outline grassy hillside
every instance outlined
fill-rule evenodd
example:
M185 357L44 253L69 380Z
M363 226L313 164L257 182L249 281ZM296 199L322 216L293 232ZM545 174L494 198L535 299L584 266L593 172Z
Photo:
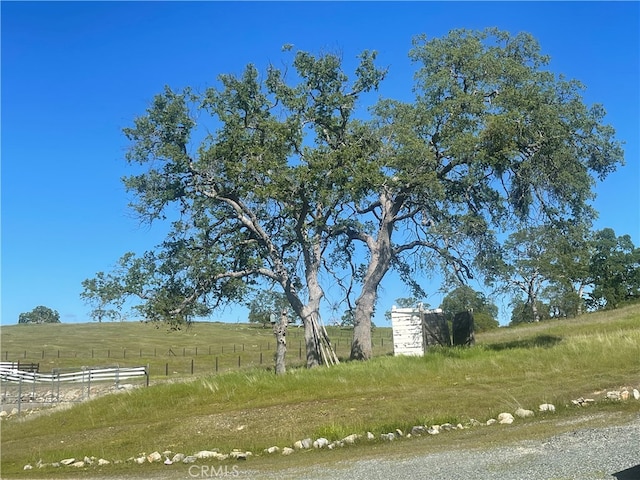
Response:
M495 331L478 336L478 345L470 349L436 349L422 358L379 356L368 362L346 362L329 369L291 369L285 377L277 377L263 368L248 368L217 375L197 375L183 381L158 381L150 387L95 399L70 408L23 421L12 419L2 421L2 475L20 478L23 464L89 455L124 460L139 453L168 450L186 453L217 448L225 453L236 447L259 452L272 445L289 446L301 438L325 436L333 441L352 433L381 433L420 424L465 423L472 418L482 421L518 407L536 409L540 403L551 402L558 408L555 415L538 415L532 420L516 422L529 427L505 426L451 433L438 438L438 444L446 444L446 435L458 442L467 437L476 446L490 444L509 432L531 435L577 421L570 418L588 411L571 405L572 399L623 386L640 387L640 305L616 311L590 314L574 320L556 321ZM65 332L63 336L41 340L62 349L64 338L76 336L75 329L82 329L84 352L92 345L133 345L126 348L166 348L165 338L179 349L181 339L197 342L207 333L201 349L217 335L230 343L253 345L269 337L267 331L240 325L199 325L193 331L172 334L150 329L143 347L139 339L121 334L135 335L134 326L106 324L82 326L50 326L50 332ZM29 478L70 475L92 477L116 473L141 475L142 467L127 463L78 471L41 469L28 472ZM317 451L308 455L253 457L245 464L253 468L322 460ZM434 439L425 438L391 445L357 446L360 455L374 448L378 454L391 454L403 448L434 448ZM640 413L640 401L616 403L602 401L588 413ZM29 348L22 335L29 332L21 327L2 328L3 349ZM322 453L324 459L344 455L337 451ZM145 476L164 466L146 465ZM376 340L385 333L378 329ZM32 326L33 333L44 326Z
M40 372L49 372L56 368L77 368L83 366L105 366L109 365L134 366L149 365L152 380L160 380L167 376L174 377L190 374L193 360L194 373L199 374L215 372L217 362L219 373L240 368L272 365L275 345L272 329L252 324L196 323L179 331L169 331L166 327L136 322L110 323L19 325L1 327L2 340L0 354L1 361L28 362L40 363ZM293 326L288 329L288 364L301 366L304 362L303 329ZM346 359L349 355L352 330L328 327L328 332L339 356ZM374 335L374 348L378 356L393 352L391 328L376 328Z

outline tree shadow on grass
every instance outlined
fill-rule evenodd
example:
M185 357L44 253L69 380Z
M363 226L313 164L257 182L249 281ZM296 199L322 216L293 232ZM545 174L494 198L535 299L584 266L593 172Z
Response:
M538 335L534 337L525 339L486 345L484 347L490 350L499 351L512 349L544 348L550 348L556 345L562 341L562 337L550 335L546 335Z

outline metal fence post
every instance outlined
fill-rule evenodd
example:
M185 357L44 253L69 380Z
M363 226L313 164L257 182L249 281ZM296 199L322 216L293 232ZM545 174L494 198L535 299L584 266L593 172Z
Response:
M18 396L18 413L22 412L21 411L22 391L22 379L21 375L19 379Z
M56 373L56 380L57 378L56 385L56 397L58 404L60 401L60 376L59 369Z

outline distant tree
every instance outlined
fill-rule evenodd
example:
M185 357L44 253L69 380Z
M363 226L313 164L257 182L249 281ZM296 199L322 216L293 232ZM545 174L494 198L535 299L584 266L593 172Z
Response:
M286 311L290 324L295 323L296 317L291 307L284 294L277 291L273 291L261 290L255 295L247 305L249 309L249 322L254 323L258 323L265 327L269 325L272 319L280 320L280 316L283 311Z
M585 221L572 223L566 222L557 222L525 227L509 235L499 252L498 259L488 270L487 278L490 284L501 285L497 290L513 293L517 299L523 294L525 304L531 311L526 317L535 322L549 315L537 311L540 302L549 301L548 305L544 307L553 316L562 317L579 315L583 310L582 298L584 290L591 281L589 270L589 245L586 230L589 221Z
M559 318L574 317L583 313L585 301L578 292L565 283L557 282L550 285L544 289L542 295L548 302L549 315L553 318Z
M594 309L613 309L628 301L640 299L640 248L635 247L629 235L625 235L617 237L613 229L607 228L594 233L592 244L593 249L590 264L590 270L593 281L593 289L589 294L589 306Z
M352 309L347 309L343 314L340 321L340 326L343 327L353 327L354 325L354 310Z
M91 317L99 322L106 320L121 320L127 316L125 310L129 297L137 297L144 301L132 307L132 313L148 321L163 319L174 329L179 329L186 319L208 315L211 311L202 303L184 301L193 292L178 278L181 274L179 265L189 262L197 265L198 260L195 254L189 257L182 244L174 239L174 242L166 242L166 250L159 253L147 252L140 258L131 252L122 255L111 273L98 272L94 278L85 280L81 283L84 288L80 295L83 300L92 306ZM223 288L233 288L227 285ZM177 309L179 314L174 314Z
M24 323L22 324L31 323L39 324L46 323L60 323L60 316L58 312L49 308L45 306L38 306L30 312L20 314L19 317L18 323Z
M473 314L476 331L483 331L496 328L500 325L496 318L498 314L498 310L497 306L489 301L483 293L475 291L470 287L466 285L461 285L449 293L444 297L440 308L441 308L449 320L452 320L456 313L472 310Z
M593 282L590 267L591 245L587 231L589 221L557 222L525 227L511 234L494 257L493 263L487 261L486 275L489 283L497 287L497 290L513 294L516 298L515 305L519 305L518 300L523 294L526 307L530 309L529 314L518 316L535 322L549 315L553 317L564 317L580 315L584 310L584 289ZM538 306L544 304L544 313L538 312Z
M549 301L550 313L552 317L570 317L579 315L583 313L585 304L584 300L585 290L593 281L590 269L590 260L592 247L588 225L572 222L558 223L547 230L546 251L540 266L542 274L548 279L549 285L543 290L542 295Z
M540 300L536 300L535 308L533 308L529 302L520 298L515 298L512 302L512 311L510 323L511 326L524 323L529 323L533 322L532 312L535 311L537 315L537 321L545 320L549 318L549 306Z
M498 290L511 293L518 299L524 294L524 308L529 308L529 313L523 316L534 322L539 322L543 316L538 310L541 294L548 281L548 277L545 270L549 263L549 256L553 256L552 251L553 239L548 226L525 228L511 234L504 243L499 256L496 260L487 276L489 283L499 285ZM516 300L517 309L520 309L520 301Z

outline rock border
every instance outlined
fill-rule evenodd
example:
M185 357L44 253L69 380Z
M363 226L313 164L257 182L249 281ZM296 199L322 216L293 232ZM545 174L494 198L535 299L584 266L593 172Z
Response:
M523 419L536 416L536 412L519 407L514 413L502 412L496 417L482 422L472 418L465 424L415 425L406 433L399 428L392 432L382 433L377 437L370 431L363 434L353 433L339 440L331 441L323 437L314 440L307 438L296 441L292 446L272 446L264 449L262 453L268 455L279 454L287 456L299 451L314 449L330 449L340 448L357 443L364 439L371 442L377 439L387 442L402 438L408 439L425 435L436 435L451 431L497 424L506 425L514 423L516 418ZM195 463L199 460L213 460L222 461L227 460L244 461L253 456L254 452L235 449L228 453L222 453L217 449L199 451L189 455L166 450L162 452L156 451L149 454L143 453L130 457L126 461L118 460L111 461L93 456L85 456L81 459L71 457L47 464L39 460L35 465L25 464L23 470L48 467L66 467L83 468L91 466L107 466L111 464L133 463L141 465L161 462L166 465ZM604 394L603 401L616 402L628 401L632 398L640 402L640 391L636 388L624 387L619 390L601 391L594 394ZM583 408L596 403L595 399L581 397L571 401L571 405ZM537 412L543 414L553 414L556 410L555 404L543 403L538 406ZM15 408L10 414L5 411L0 412L0 421L16 416L18 412Z

